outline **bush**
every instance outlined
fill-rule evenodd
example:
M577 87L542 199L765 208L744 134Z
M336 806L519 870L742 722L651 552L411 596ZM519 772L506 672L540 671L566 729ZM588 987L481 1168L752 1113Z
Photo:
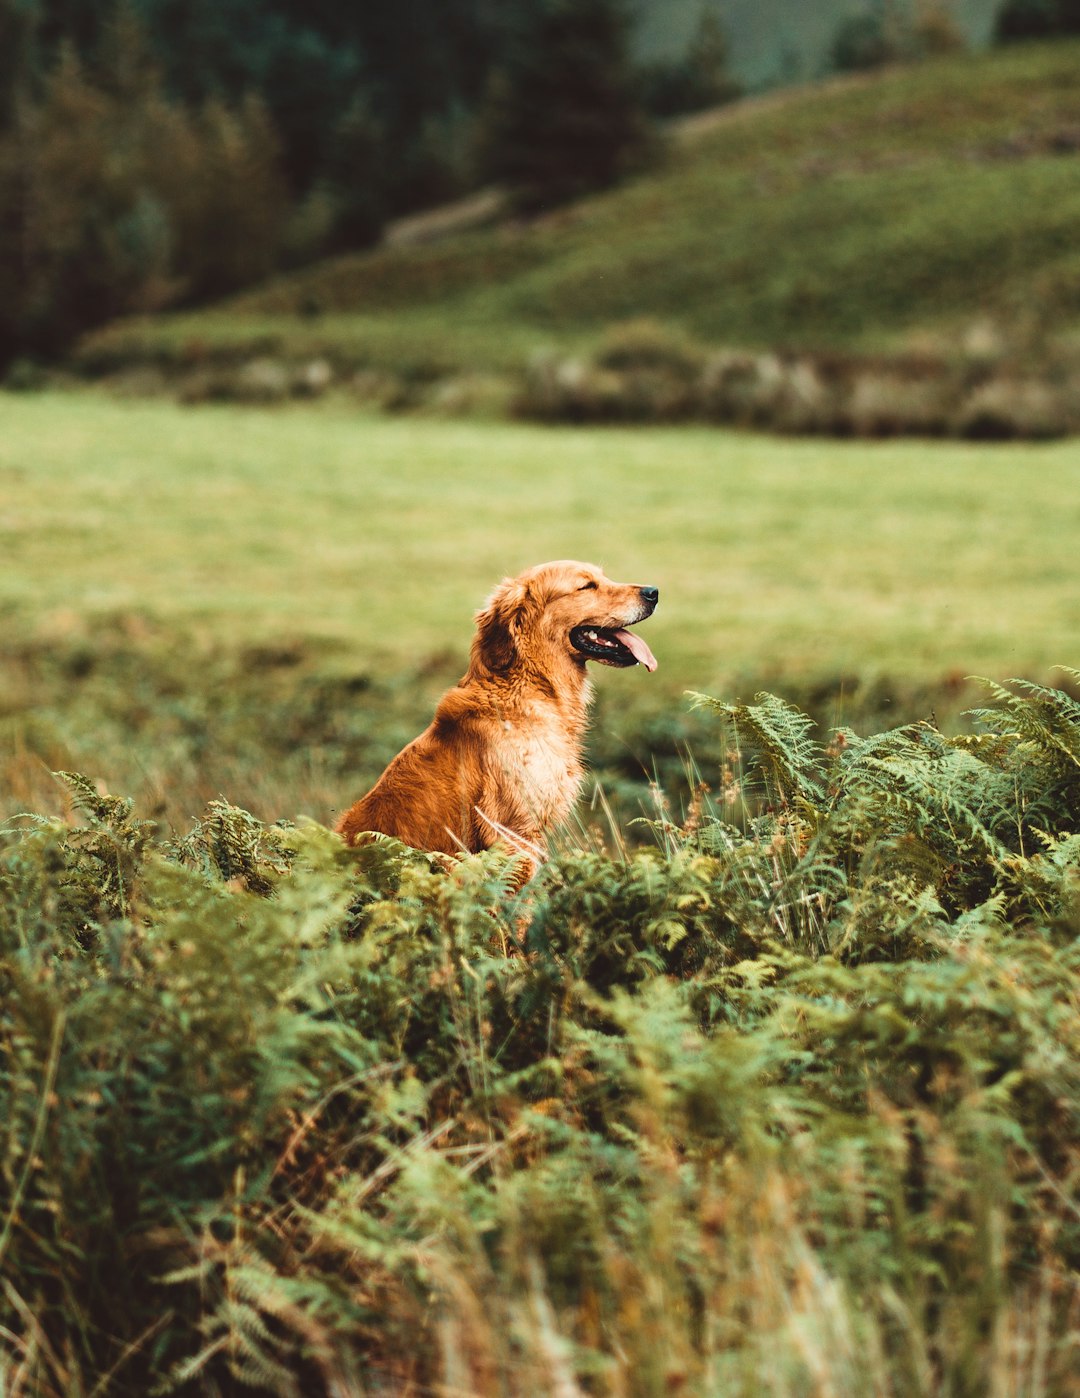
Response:
M1076 424L1071 422L1061 395L1050 386L1037 382L994 377L975 388L960 405L955 424L957 435L978 440L1051 439L1065 436Z
M722 24L714 11L703 9L696 32L685 54L678 60L648 64L642 71L640 77L643 105L656 117L671 117L714 107L735 100L742 92L741 85L730 75L728 45Z
M876 68L901 59L903 51L899 33L888 16L870 12L849 16L839 24L833 38L830 50L830 66L838 72L857 71Z
M607 330L596 352L596 361L602 369L650 371L669 374L678 379L691 380L700 372L705 358L705 351L688 337L660 322L645 317L614 325Z
M1073 1392L1080 1236L1070 1187L1080 1141L1080 1041L1074 1008L1080 985L1080 704L1065 689L990 685L976 734L949 739L928 723L862 737L842 730L824 748L807 717L771 694L747 704L704 700L725 763L679 823L658 804L649 848L612 855L567 844L522 894L497 851L444 865L384 838L352 851L319 827L268 826L220 800L181 838L165 839L126 802L69 773L70 820L25 816L0 829L0 1106L5 1124L0 1173L0 1371L13 1390L39 1393L257 1390L285 1396L453 1387L470 1393L711 1391L828 1393L1037 1390L1053 1398Z
M549 422L612 422L626 420L628 401L621 376L613 372L600 369L581 358L562 358L554 354L542 352L533 356L526 369L523 386L512 402L512 409L517 416Z
M835 399L831 389L811 361L786 360L777 355L724 352L711 357L705 368L701 383L701 399L704 414L713 420L793 432L828 431L834 423Z
M3 380L4 389L11 392L35 392L46 388L50 381L48 370L38 362L24 357L11 362Z
M653 422L702 420L794 434L811 433L873 437L902 435L1044 440L1080 431L1080 382L1068 365L1046 363L1043 379L1017 378L1000 357L969 363L919 356L870 357L707 350L659 323L644 320L613 327L591 356L564 358L550 352L534 357L512 408L520 416L558 422Z
M950 0L914 0L912 7L903 9L887 1L873 10L850 16L839 23L833 39L831 50L831 67L837 71L856 71L877 68L889 63L921 59L955 52L966 47L966 40L952 12Z
M844 425L853 435L869 437L903 435L937 436L946 433L950 422L950 400L954 394L948 378L942 373L933 377L915 377L872 367L862 372L856 371L843 413Z
M913 48L917 57L930 57L949 54L962 50L967 46L966 40L953 14L948 0L916 0L911 26Z

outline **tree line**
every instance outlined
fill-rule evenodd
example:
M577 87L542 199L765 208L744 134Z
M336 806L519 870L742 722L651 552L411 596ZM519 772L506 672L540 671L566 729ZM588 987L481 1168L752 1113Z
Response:
M0 0L0 366L16 357L60 354L83 330L113 317L216 298L282 269L377 241L388 220L497 180L525 213L535 213L617 179L657 152L656 121L735 97L724 29L704 3L697 34L677 59L646 64L632 55L633 0L368 0L352 6L321 0L124 0ZM945 0L915 0L915 26L899 27L881 5L837 34L834 67L866 66L949 47L955 38ZM1067 31L1077 0L1004 0L1001 36Z
M81 331L110 317L217 297L283 268L376 241L389 218L456 196L495 178L508 184L532 210L617 178L646 147L650 116L731 96L723 35L714 21L680 62L642 70L630 60L631 11L625 0L377 0L350 6L282 0L123 0L111 9L93 0L0 0L0 360L61 352Z

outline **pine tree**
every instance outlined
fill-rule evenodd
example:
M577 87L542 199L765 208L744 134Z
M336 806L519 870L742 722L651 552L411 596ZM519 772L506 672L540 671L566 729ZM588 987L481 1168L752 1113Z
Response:
M386 218L385 134L366 93L356 96L340 120L330 143L324 171L324 180L335 210L332 246L344 248L366 247L378 241Z
M615 182L640 158L645 144L646 125L628 55L629 18L621 0L548 0L525 21L493 86L485 125L486 169L489 176L506 184L519 208L530 213L565 202L586 192Z
M673 61L662 61L647 65L641 75L645 105L649 112L659 117L669 117L717 106L739 97L742 88L729 71L729 46L723 25L713 9L703 9L697 28L684 55Z

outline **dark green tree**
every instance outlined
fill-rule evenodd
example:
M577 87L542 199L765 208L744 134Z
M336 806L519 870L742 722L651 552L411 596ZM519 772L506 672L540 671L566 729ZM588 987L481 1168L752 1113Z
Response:
M479 105L494 60L515 12L536 5L530 0L366 0L356 5L326 0L126 0L144 30L169 97L197 109L210 99L234 108L253 91L264 100L282 145L282 156L294 196L326 184L330 165L340 162L341 123L359 100L367 107L393 157L385 161L386 199L393 210L417 206L448 193L448 168L461 163L458 153L462 123ZM108 46L114 0L0 0L0 94L25 14L31 14L43 71L49 71L63 42L93 69Z
M1046 38L1062 35L1080 34L1080 0L1006 0L998 11L995 23L995 40L1002 43L1020 40Z
M875 68L897 60L903 55L898 28L891 10L879 5L873 9L849 16L840 22L834 34L830 50L830 66L837 72L857 71Z
M527 15L512 39L505 62L493 81L483 127L483 163L487 176L506 185L520 210L535 213L616 181L641 160L647 143L647 123L628 52L629 18L623 0L545 0Z
M39 35L41 16L36 0L0 0L0 131L16 120L16 108L31 97L36 79L40 76L40 50Z
M385 166L385 132L366 97L358 93L333 131L324 168L323 183L333 206L333 225L328 249L365 247L377 242L385 223L387 208L387 178Z
M685 54L676 60L650 64L643 71L641 77L644 104L651 115L668 117L718 106L739 96L742 89L729 72L729 48L724 27L713 9L703 9L697 29Z

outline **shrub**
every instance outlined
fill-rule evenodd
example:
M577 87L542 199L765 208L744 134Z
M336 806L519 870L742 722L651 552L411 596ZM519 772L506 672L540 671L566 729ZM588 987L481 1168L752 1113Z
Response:
M839 22L831 47L831 66L838 71L855 71L877 68L889 63L921 59L955 52L966 47L965 37L953 14L950 0L915 0L911 6L903 8L887 0L872 10L852 15Z
M870 437L908 434L932 436L942 435L948 428L953 387L945 374L932 377L915 377L876 368L869 368L864 371L856 370L843 412L844 422L853 435Z
M741 86L730 74L728 43L721 21L713 10L703 8L695 33L684 55L674 61L648 63L639 77L645 108L656 117L670 117L718 106L736 99L742 92Z
M768 426L783 431L824 431L832 426L835 410L834 396L829 386L810 361L786 361L777 355L722 352L711 357L705 366L700 385L701 410L712 420L743 425Z
M526 369L523 387L513 400L513 411L518 415L543 421L596 422L620 421L625 417L626 400L622 381L616 373L599 369L582 358L564 359L550 353L540 353L533 356Z
M911 23L912 45L918 57L929 57L954 53L963 49L967 46L965 37L955 18L948 0L916 0Z
M514 385L509 379L499 375L474 373L450 377L437 382L428 393L424 407L437 416L498 418L506 416L514 395Z
M12 362L8 368L3 380L3 389L13 392L34 392L46 388L49 383L49 373L43 365L31 359L19 358Z
M840 72L872 69L898 60L903 52L899 34L891 16L866 12L846 17L837 27L830 49L830 67Z
M957 435L978 440L1049 439L1065 436L1077 424L1070 421L1062 396L1051 387L1039 382L994 377L976 387L961 403L956 415L955 428Z
M130 805L69 774L70 821L25 816L0 829L0 1166L0 1371L12 1389L44 1393L254 1388L278 1395L415 1390L661 1392L785 1392L992 1391L1006 1383L1063 1398L1073 1390L1080 1240L1071 1189L1080 1142L1080 1043L1075 1008L1080 972L1080 705L1065 689L991 685L974 734L950 739L926 723L862 737L842 730L825 746L808 718L772 694L744 703L699 701L719 729L726 768L680 824L658 810L652 847L617 855L564 847L522 894L497 851L442 866L385 838L353 851L316 826L269 826L218 800L182 839L163 839Z
M667 328L647 320L615 326L591 357L562 358L554 354L537 355L527 368L523 387L513 402L514 412L541 420L591 422L704 420L790 433L825 433L874 437L904 435L1043 440L1080 430L1080 394L1074 372L1064 363L1044 365L1045 380L1013 377L1000 359L965 363L908 355L857 358L832 354L787 354L729 350L709 352Z
M676 378L691 380L700 372L704 359L704 351L689 338L660 322L647 318L641 318L612 326L607 330L596 352L596 361L602 368L614 370L650 370L668 374Z

